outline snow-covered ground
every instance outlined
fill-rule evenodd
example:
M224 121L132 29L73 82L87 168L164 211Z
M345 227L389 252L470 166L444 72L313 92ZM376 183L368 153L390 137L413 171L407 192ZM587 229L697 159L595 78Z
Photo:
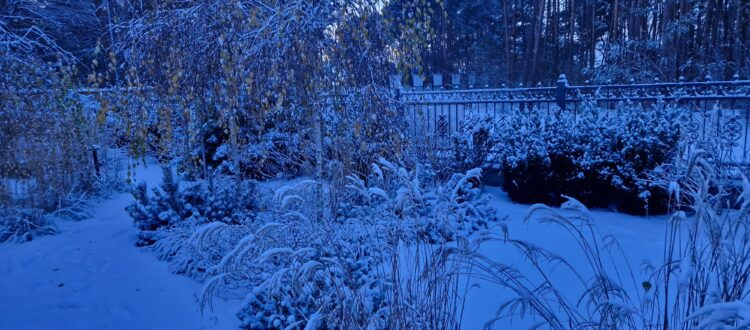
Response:
M234 313L240 302L224 302L217 299L215 313L207 311L201 317L198 300L202 286L189 278L169 273L167 263L158 261L148 250L136 248L136 230L124 208L134 200L129 193L122 193L105 200L95 206L93 218L79 222L58 222L59 234L40 238L25 244L0 244L0 329L235 329L239 322ZM152 165L137 171L135 179L157 183L161 175L159 167Z
M0 244L0 329L235 329L239 323L235 314L241 302L216 300L213 311L199 312L199 297L202 285L185 276L170 274L167 263L159 261L145 249L135 248L136 230L124 209L133 200L130 194L124 192L103 201L95 206L93 219L77 222L58 222L60 234L40 238L27 244ZM593 211L593 216L603 234L610 234L618 239L636 274L640 274L639 266L643 258L660 261L665 227L665 217L649 218L629 216L605 211ZM528 206L512 203L499 188L486 188L500 217L507 217L511 236L532 242L566 257L584 273L587 266L573 240L552 226L522 223ZM463 317L463 328L480 329L492 317L499 306L511 297L508 291L488 283L481 283L469 291ZM513 248L499 242L486 244L481 251L488 256L523 269L524 262ZM154 165L137 170L135 180L149 182L151 187L160 180L160 169ZM583 289L561 272L557 283L574 298ZM524 328L534 321L516 319L496 323L496 328Z
M621 273L625 288L636 298L642 281L648 279L642 275L641 264L645 259L658 264L662 259L662 255L667 216L651 217L638 217L601 210L594 210L590 213L603 235L612 235L619 243L623 251L626 251L628 265L615 254L615 262L621 272L631 267L637 282L633 283L629 273ZM512 238L524 240L551 251L563 257L584 276L591 276L591 269L574 239L557 226L523 221L529 206L513 203L500 188L487 188L485 192L492 196L493 204L497 206L500 216L509 215L508 228ZM507 290L488 282L471 282L479 285L469 290L462 322L464 329L482 329L485 323L494 317L497 309L505 302L515 297ZM508 264L529 273L533 272L527 261L512 247L501 242L490 242L483 245L481 252L494 260ZM558 266L553 278L555 286L575 302L584 291L584 287L575 280L570 272L564 272L564 267ZM495 329L529 328L539 320L514 318L501 320L495 324Z

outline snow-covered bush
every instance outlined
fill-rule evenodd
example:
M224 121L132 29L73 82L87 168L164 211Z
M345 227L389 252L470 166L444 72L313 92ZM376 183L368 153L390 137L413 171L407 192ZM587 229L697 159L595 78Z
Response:
M190 108L189 112L196 116L204 116L207 118L201 118L199 123L192 124L197 127L187 128L193 132L178 132L186 129L178 124L163 129L173 129L172 135L175 137L172 141L169 141L166 148L179 159L183 161L178 164L179 171L187 177L193 179L200 178L207 179L207 176L216 171L225 174L234 174L233 169L227 167L230 165L226 162L229 157L227 147L228 137L225 131L221 126L217 118L218 115L215 110L203 109L201 115L196 114L200 112ZM182 154L180 150L174 150L176 145L184 145L188 145L187 155ZM186 133L191 136L185 137Z
M465 119L460 131L453 134L452 138L453 152L453 161L458 169L464 170L474 168L479 168L484 166L490 153L494 144L496 144L494 132L496 128L492 117L488 116L468 116Z
M154 232L152 237L155 242L151 247L159 259L169 262L169 268L173 273L186 275L197 280L202 281L206 279L207 272L218 264L227 253L232 250L239 241L250 232L247 225L230 225L220 221L207 223L200 221L196 218L190 218L171 226L162 228Z
M139 232L139 245L150 245L156 242L158 236L157 231L165 227L175 226L187 221L195 226L218 221L229 224L240 224L253 220L256 206L255 201L255 183L247 181L236 182L231 179L219 177L211 181L189 182L179 180L171 168L165 166L163 170L164 176L160 187L152 189L150 195L144 182L135 187L133 193L136 201L126 208Z
M204 306L210 305L213 296L246 288L246 300L238 314L244 328L252 329L297 327L324 328L365 328L456 327L456 282L443 281L452 268L436 267L435 244L439 246L466 234L488 226L498 218L481 195L480 170L474 169L441 182L430 169L420 166L410 171L382 159L371 167L371 175L365 179L355 176L346 177L346 187L314 180L306 180L278 189L270 203L267 214L258 216L266 223L245 225L250 233L238 241L210 271L204 289Z
M266 115L265 121L262 126L251 116L246 116L240 126L240 135L246 143L241 146L239 152L239 172L243 177L260 180L277 178L281 175L296 175L303 169L309 169L314 149L310 145L310 138L312 134L310 127L297 126L295 119L304 116L304 109L291 106L286 109ZM229 144L223 145L228 150ZM231 159L230 154L224 156Z
M481 169L472 169L463 174L457 172L445 182L440 182L433 171L420 165L412 172L382 159L378 163L373 165L372 176L367 182L355 176L349 176L349 188L358 194L349 199L348 206L341 209L347 212L340 214L341 218L363 217L374 223L381 220L386 221L400 222L404 241L412 241L416 238L433 243L453 240L456 236L468 234L477 230L486 228L492 222L496 220L495 210L488 205L488 198L481 196Z
M284 328L295 325L313 328L337 328L345 325L361 327L370 326L378 327L383 321L382 313L386 305L386 284L373 267L371 257L354 253L340 254L349 250L338 247L326 248L318 245L319 250L308 248L296 249L280 248L268 250L255 260L263 266L278 270L257 286L248 294L242 308L238 313L243 328L254 329ZM286 267L278 268L279 258L287 259L280 263Z
M50 215L45 213L39 209L0 208L0 243L11 242L19 243L29 241L38 236L53 234L57 231L56 227Z
M246 300L238 314L244 328L284 328L290 325L315 325L333 327L337 324L366 324L367 318L382 308L381 297L383 290L377 287L384 285L372 267L380 262L381 252L372 249L373 243L377 238L369 236L364 224L353 222L344 224L316 220L317 210L310 206L316 205L318 181L306 180L295 185L280 188L275 195L267 215L260 218L267 220L266 224L252 224L245 226L252 232L238 241L209 272L212 276L205 284L204 305L209 305L211 297L227 291L236 291L238 287L246 290Z
M551 115L541 112L533 112L509 117L500 121L495 130L495 149L489 160L501 169L504 178L503 187L514 201L529 203L539 202L558 205L564 200L563 195L574 197L590 207L615 207L622 212L642 214L647 213L662 213L667 211L667 194L662 188L650 185L647 179L648 172L672 160L678 142L681 137L680 117L684 115L684 109L660 106L644 108L639 106L621 105L614 111L601 110L593 106L582 106L578 113L564 112Z

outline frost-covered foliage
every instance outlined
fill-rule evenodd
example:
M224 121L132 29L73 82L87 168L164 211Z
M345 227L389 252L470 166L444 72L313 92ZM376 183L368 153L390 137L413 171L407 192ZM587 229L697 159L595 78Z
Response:
M0 191L0 214L0 231L28 240L37 235L50 232L51 218L58 216L79 220L87 216L85 209L87 200L116 188L118 164L107 143L106 132L96 121L95 110L83 103L83 97L71 88L75 68L63 53L53 62L39 54L53 56L56 48L52 46L44 47L40 44L3 29L4 25L0 24L0 43L5 45L0 53L0 145ZM99 168L95 167L92 154L97 149ZM7 239L6 234L0 234L1 240Z
M675 212L669 221L665 241L664 262L655 265L647 264L646 270L651 271L652 275L648 283L653 287L653 293L647 302L648 312L656 315L653 321L658 326L670 324L674 328L693 329L718 329L747 327L750 321L750 287L748 283L750 270L750 181L743 175L738 199L737 194L739 182L708 160L716 159L704 150L695 149L684 159L678 160L664 167L656 182L668 189L672 202L679 211Z
M453 157L452 161L458 169L466 169L483 167L485 164L494 144L496 143L494 132L496 128L492 117L487 116L483 117L477 116L467 116L464 122L461 132L454 133L452 137L453 153Z
M501 119L494 131L493 140L493 151L487 160L501 171L504 179L503 187L513 200L525 203L539 202L558 205L564 200L563 195L574 197L590 207L615 207L622 212L642 214L667 212L667 196L664 190L649 184L647 174L662 164L670 162L675 155L675 150L682 133L681 124L685 111L679 108L666 107L657 105L645 108L631 105L619 105L616 110L603 110L593 106L583 106L577 114L569 111L553 114L536 111Z
M369 166L380 158L395 159L402 159L409 142L404 134L408 121L405 115L403 107L398 106L392 91L387 88L380 87L355 89L344 95L327 97L328 105L324 114L323 142L325 149L325 158L339 162L346 170L364 173L369 173Z
M140 232L138 245L151 245L159 239L158 231L164 229L169 230L176 226L182 227L187 223L194 226L215 222L221 222L229 224L240 224L253 221L256 205L254 182L244 181L238 182L220 176L212 181L192 182L180 181L172 169L164 166L163 170L164 176L160 187L152 189L150 195L144 182L135 187L133 193L136 201L126 209Z
M29 241L38 236L43 235L54 234L57 230L50 215L44 214L38 209L22 209L0 208L0 243L7 242L14 242L19 243Z
M138 131L138 140L151 140L141 135L171 135L174 139L165 150L169 157L181 160L186 172L205 177L207 172L215 169L253 179L266 179L312 172L325 162L322 157L331 157L342 162L347 168L366 167L379 152L384 157L397 153L382 146L393 146L393 136L398 136L398 117L390 115L396 110L383 94L389 72L385 35L374 31L385 31L380 1L366 0L337 2L296 0L292 1L211 1L170 3L159 9L148 6L136 17L123 24L123 35L116 48L123 53L129 70L124 78L130 86L154 86L154 96L183 114L169 118L159 108L139 109L128 104L130 120L136 124L152 117L163 119L162 126L171 123L172 127ZM324 93L349 93L355 91L361 96L342 102L333 110Z
M169 262L169 270L178 274L183 274L200 281L205 280L209 270L218 265L224 256L231 251L240 240L249 233L248 225L232 225L219 221L207 223L196 221L192 218L168 227L164 227L154 232L152 238L156 241L151 247L159 259Z
M265 222L244 225L249 233L235 244L209 272L211 278L206 281L203 305L209 306L214 295L232 294L245 289L246 299L238 315L244 328L254 329L295 327L326 328L367 328L456 327L456 309L458 302L455 282L443 281L450 268L435 266L434 244L443 245L461 235L486 227L498 218L481 195L480 170L471 170L464 174L457 174L446 182L439 182L430 170L419 167L410 171L382 159L371 167L372 175L366 179L348 175L345 186L313 180L306 180L277 189L266 211L257 218ZM198 230L206 241L216 241L223 230L235 230L228 224L210 224Z
M384 284L373 267L381 262L381 252L371 247L383 245L377 243L378 238L369 236L364 223L352 221L344 224L316 220L317 212L312 206L316 204L313 197L320 183L310 180L305 180L294 185L281 188L276 192L265 224L251 227L252 233L239 240L236 244L210 272L214 276L205 283L204 304L209 304L212 296L237 287L248 290L245 302L238 314L244 328L284 328L290 325L304 325L308 323L313 328L316 321L321 326L333 327L336 323L367 324L370 317L383 308L382 295ZM318 313L336 313L337 317L315 318Z
M495 210L489 207L487 196L480 196L482 190L481 169L472 169L463 174L455 174L446 182L440 184L433 170L420 166L411 172L382 159L379 163L373 165L372 175L367 182L354 176L349 176L349 188L357 192L340 211L339 218L364 217L375 224L379 221L401 222L402 240L411 242L414 238L431 243L450 241L457 237L485 228L496 219Z

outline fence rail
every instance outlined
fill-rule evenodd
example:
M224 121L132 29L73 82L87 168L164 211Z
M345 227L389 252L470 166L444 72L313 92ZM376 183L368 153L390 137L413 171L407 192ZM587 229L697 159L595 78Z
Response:
M574 103L594 100L615 102L620 101L669 101L692 100L746 100L750 98L750 80L746 80L706 82L694 82L615 85L601 85L569 86L564 76L561 76L556 87L515 88L447 90L404 90L400 92L401 101L408 104L463 103L509 103L532 102L555 103L564 108L566 103Z

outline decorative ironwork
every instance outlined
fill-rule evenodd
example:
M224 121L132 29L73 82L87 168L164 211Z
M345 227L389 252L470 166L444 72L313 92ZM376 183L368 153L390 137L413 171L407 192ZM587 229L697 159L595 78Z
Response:
M578 86L572 86L568 88L568 101L577 101L586 96L599 100L611 100L615 101L628 100L683 100L696 99L729 100L739 97L750 97L750 81L721 81L719 82L692 82L644 84L620 85Z
M448 123L444 115L440 115L439 118L436 123L436 131L437 135L443 137L447 136L449 130Z
M689 142L694 143L692 142L698 141L701 136L700 132L701 130L701 126L695 119L695 115L691 113L690 112L689 116L689 120L685 127L687 134L686 134L689 141Z
M721 139L723 144L728 148L733 148L738 146L738 142L742 136L743 131L743 127L740 122L741 118L740 116L731 116L729 120L724 123L723 127L724 129L721 135Z

